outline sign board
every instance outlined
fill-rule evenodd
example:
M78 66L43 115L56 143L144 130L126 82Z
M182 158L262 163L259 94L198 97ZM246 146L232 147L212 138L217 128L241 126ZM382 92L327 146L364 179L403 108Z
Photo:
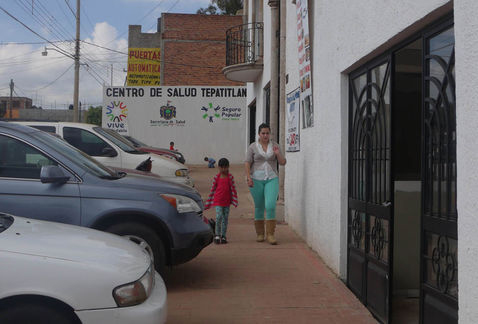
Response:
M102 126L116 131L124 135L130 135L151 146L163 148L168 148L170 140L175 142L175 147L184 154L188 163L202 163L205 156L213 157L217 160L221 157L227 157L231 163L243 163L245 153L243 149L246 138L246 104L247 92L246 87L176 86L164 86L160 87L104 87L103 96L104 100L102 120Z
M160 48L128 48L128 60L127 83L128 86L160 86Z
M300 125L299 120L300 114L299 110L300 102L300 89L296 89L287 95L287 111L286 116L287 120L286 125L286 152L295 152L300 150L300 133L299 135Z
M309 33L308 14L308 7L307 0L296 0L297 26L298 45L299 59L299 68L300 90L300 98L303 115L302 121L303 119L302 127L305 128L312 127L314 122L312 89L311 58L311 50Z

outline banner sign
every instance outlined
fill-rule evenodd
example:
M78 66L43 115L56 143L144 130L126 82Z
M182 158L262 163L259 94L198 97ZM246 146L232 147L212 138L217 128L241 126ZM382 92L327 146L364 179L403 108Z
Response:
M128 48L128 60L127 83L128 86L160 86L160 48Z
M116 131L123 135L130 135L142 141L151 146L162 147L169 147L169 142L173 141L181 152L194 154L195 161L189 158L190 162L202 163L205 156L215 156L215 151L228 157L227 152L234 150L229 156L237 156L234 162L242 162L246 124L246 110L247 88L239 86L225 86L221 87L203 86L163 86L159 87L103 87L103 99L102 126Z
M296 152L300 150L299 120L300 112L299 114L300 98L300 90L296 89L287 95L287 113L286 115L287 119L286 142L286 152Z
M307 0L296 0L297 24L298 49L299 59L299 67L300 89L300 97L303 116L302 121L303 119L302 127L305 128L312 127L314 122L313 115L312 88L312 79L310 59L311 57L311 52L309 32L308 13L308 7Z

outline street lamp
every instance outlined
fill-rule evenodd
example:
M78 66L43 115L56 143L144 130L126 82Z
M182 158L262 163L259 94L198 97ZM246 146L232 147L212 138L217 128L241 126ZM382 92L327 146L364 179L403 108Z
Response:
M42 51L42 56L47 56L48 54L48 50L53 50L61 54L74 60L75 62L75 66L74 87L73 110L73 121L78 123L79 119L79 104L78 106L79 98L79 64L80 66L79 59L79 55L74 56L68 53L58 49L45 47L43 53Z

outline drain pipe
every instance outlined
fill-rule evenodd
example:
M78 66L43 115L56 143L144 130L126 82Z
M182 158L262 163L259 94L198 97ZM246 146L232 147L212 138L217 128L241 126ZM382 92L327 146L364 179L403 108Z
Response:
M280 118L279 143L281 150L285 156L286 126L285 116L286 112L286 76L286 0L280 0L280 47L279 70L279 113ZM284 203L284 194L285 172L285 166L279 166L279 199Z
M278 72L279 66L278 62L279 54L279 44L278 40L279 24L279 0L269 0L268 4L271 8L271 41L270 50L271 50L270 61L270 124L272 136L272 139L277 139L279 134L278 125L278 111L279 83L279 79Z

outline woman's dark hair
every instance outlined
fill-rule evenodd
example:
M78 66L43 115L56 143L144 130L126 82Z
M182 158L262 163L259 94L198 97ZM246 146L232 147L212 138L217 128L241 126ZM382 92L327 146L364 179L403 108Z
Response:
M270 126L268 124L264 123L262 123L258 128L258 133L259 135L261 131L264 127L265 128L269 129L270 132Z
M220 160L219 158L218 165L220 167L227 167L229 166L229 162L227 158L221 158Z

